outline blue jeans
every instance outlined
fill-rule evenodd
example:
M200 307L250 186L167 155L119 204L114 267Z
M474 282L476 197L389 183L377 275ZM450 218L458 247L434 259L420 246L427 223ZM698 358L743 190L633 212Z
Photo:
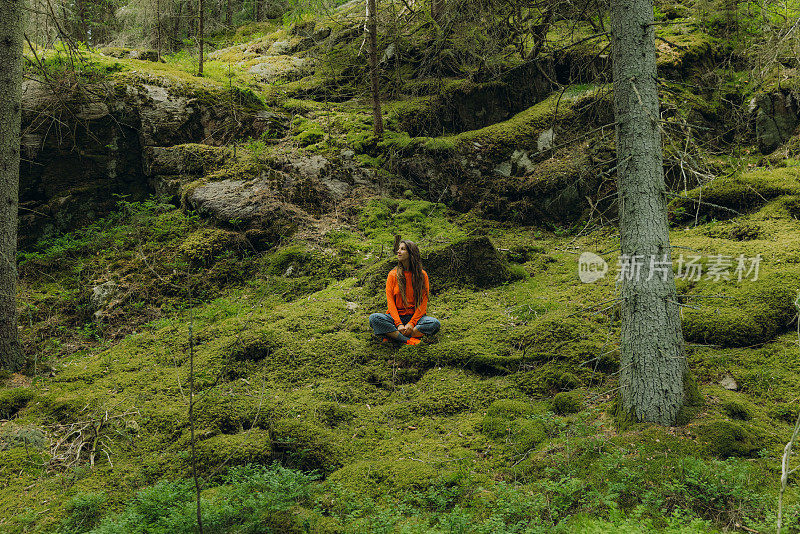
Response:
M398 330L391 315L386 313L374 313L369 316L369 321L375 335L380 336ZM431 335L437 333L441 326L440 321L433 317L423 315L416 324L416 328L425 335ZM400 318L404 325L412 318L412 315L401 315Z

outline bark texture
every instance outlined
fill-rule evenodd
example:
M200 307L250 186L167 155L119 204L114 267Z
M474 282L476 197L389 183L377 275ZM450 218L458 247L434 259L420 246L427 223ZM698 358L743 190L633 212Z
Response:
M0 0L0 284L0 368L15 371L22 367L23 359L18 338L16 308L16 291L17 271L16 266L20 139L23 35L22 17L23 7L22 0Z
M371 89L373 104L374 128L374 134L377 136L382 136L384 130L383 126L378 75L377 37L376 10L376 0L367 0L367 25L371 82Z
M621 409L636 420L672 426L684 401L684 375L687 370L675 285L671 264L660 131L652 0L611 0L611 15L614 91L618 166L622 276L620 283L622 302L621 361ZM662 270L654 269L652 261L662 262Z

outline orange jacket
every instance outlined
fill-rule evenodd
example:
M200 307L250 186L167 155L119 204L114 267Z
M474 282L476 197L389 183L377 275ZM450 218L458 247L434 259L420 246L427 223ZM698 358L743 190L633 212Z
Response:
M388 303L388 308L387 313L391 315L394 320L395 326L402 324L400 315L414 314L409 323L413 328L422 316L426 314L428 299L428 295L430 291L428 275L424 270L422 271L425 281L426 293L418 307L413 306L415 301L412 280L412 275L410 271L404 271L406 282L406 300L410 305L405 306L399 291L399 287L397 279L396 269L392 269L387 276L386 287L386 295Z

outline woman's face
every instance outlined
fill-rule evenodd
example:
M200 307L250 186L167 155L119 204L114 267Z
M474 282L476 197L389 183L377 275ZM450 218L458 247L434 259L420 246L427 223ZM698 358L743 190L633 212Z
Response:
M403 263L408 261L409 255L409 253L405 244L401 243L398 248L397 253L397 257L399 262Z

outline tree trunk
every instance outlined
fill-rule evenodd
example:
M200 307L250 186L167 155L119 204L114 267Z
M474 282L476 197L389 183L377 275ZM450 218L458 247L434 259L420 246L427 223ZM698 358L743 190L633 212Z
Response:
M198 76L203 76L204 58L204 4L203 0L198 0L198 30L199 52L199 63Z
M231 0L227 0L226 3L226 25L227 29L232 27L233 13L232 8L232 4Z
M161 59L162 49L161 26L162 26L161 19L161 5L160 0L156 0L155 10L156 12L156 40L157 58L159 62Z
M377 41L376 6L376 0L367 0L367 23L370 71L371 81L371 89L373 104L374 134L379 137L383 135L383 126L379 88L378 71Z
M256 22L260 22L260 16L261 8L259 0L254 0L254 21Z
M672 426L684 401L683 379L687 369L675 285L671 263L660 133L652 0L611 0L614 99L616 124L621 248L621 284L622 310L620 391L623 414L642 421Z
M17 278L16 259L20 149L22 67L23 37L23 25L22 20L23 0L0 0L0 97L0 368L12 371L20 370L24 362L18 338L16 308L16 286Z

